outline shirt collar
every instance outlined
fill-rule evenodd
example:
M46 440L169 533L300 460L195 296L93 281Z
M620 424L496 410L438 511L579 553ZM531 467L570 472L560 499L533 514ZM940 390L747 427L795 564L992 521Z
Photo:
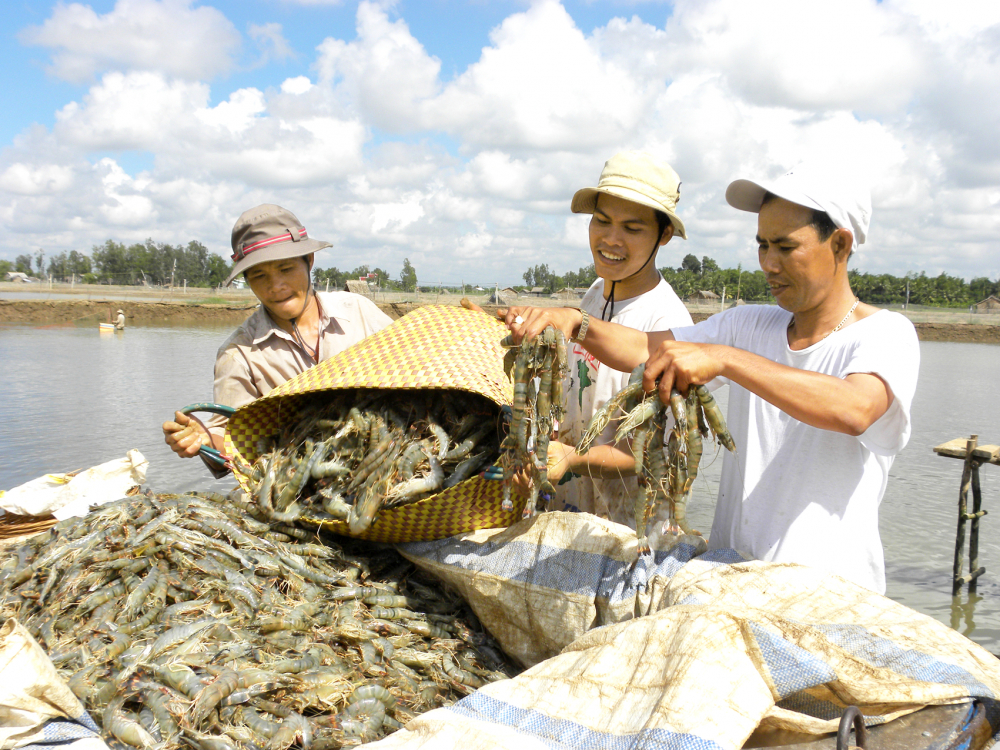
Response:
M287 341L297 344L295 337L284 330L271 319L265 307L261 304L250 319L249 331L254 345L258 346L272 335L283 338ZM321 332L326 332L335 320L342 320L350 322L351 318L343 308L332 299L333 294L315 292L319 311L319 324ZM333 314L329 311L334 307Z

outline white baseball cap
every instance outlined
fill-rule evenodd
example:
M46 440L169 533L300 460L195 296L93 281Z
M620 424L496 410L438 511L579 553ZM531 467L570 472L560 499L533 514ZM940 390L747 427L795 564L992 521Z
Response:
M866 240L871 214L871 197L869 187L838 172L835 168L811 163L802 163L774 181L755 181L744 179L735 180L726 189L726 201L735 208L759 214L766 192L790 202L827 213L836 227L846 229L853 234L853 251Z

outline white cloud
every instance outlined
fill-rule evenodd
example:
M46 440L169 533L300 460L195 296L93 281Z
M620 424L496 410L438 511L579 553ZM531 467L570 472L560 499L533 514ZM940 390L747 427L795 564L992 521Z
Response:
M232 93L227 101L221 102L214 108L200 108L195 111L196 117L207 125L224 128L235 134L245 131L254 123L256 117L266 112L266 104L263 93L256 89L241 89Z
M425 125L461 136L469 148L550 149L587 150L629 136L638 125L647 93L636 78L613 62L601 58L597 49L580 31L564 8L553 0L540 0L525 12L511 15L491 35L491 46L484 49L481 59L446 87L440 96L425 105Z
M406 23L402 20L390 21L387 12L374 3L360 2L357 14L357 40L350 43L328 37L318 48L319 55L315 65L319 75L319 82L332 88L375 126L393 133L404 131L416 125L420 101L437 93L440 61L427 55L421 44L411 35Z
M305 76L299 76L287 79L281 84L281 92L296 95L303 94L309 91L313 85L309 78Z
M18 162L6 168L0 175L0 190L20 195L36 195L57 194L66 192L71 186L73 179L72 169L66 166L54 164L48 164L36 166Z
M273 60L280 61L292 58L296 55L282 33L282 25L274 22L264 24L248 24L248 34L257 44L260 51L260 57L255 66L264 66Z
M84 82L107 70L156 71L188 80L211 78L231 70L233 57L240 45L239 33L220 11L209 6L192 7L192 0L117 0L114 8L106 14L98 14L91 7L77 3L57 3L50 17L40 26L27 28L19 35L23 42L52 49L54 53L50 71L55 76L73 82Z

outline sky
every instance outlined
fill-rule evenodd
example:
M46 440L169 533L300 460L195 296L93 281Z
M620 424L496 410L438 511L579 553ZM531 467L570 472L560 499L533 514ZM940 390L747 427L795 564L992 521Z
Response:
M705 0L581 2L484 0L224 0L103 0L89 4L11 0L6 5L0 60L4 111L0 119L0 258L90 250L104 241L185 244L194 239L228 259L231 227L242 211L264 202L293 210L312 237L333 243L315 261L320 268L380 267L396 279L408 258L422 284L515 284L530 266L544 263L558 275L590 264L586 217L569 212L574 191L597 184L604 162L620 150L642 149L668 161L682 178L679 213L689 239L674 238L659 254L657 266L679 266L685 254L711 257L722 267L756 269L755 216L726 205L725 188L734 178L774 179L805 159L832 163L871 186L873 210L869 237L851 262L859 272L1000 277L1000 4L992 0Z

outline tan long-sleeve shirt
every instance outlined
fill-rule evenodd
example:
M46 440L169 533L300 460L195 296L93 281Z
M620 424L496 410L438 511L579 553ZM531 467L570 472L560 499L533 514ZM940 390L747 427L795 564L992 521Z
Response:
M309 354L293 336L276 325L261 305L223 344L218 351L215 369L214 402L238 408L264 395L315 364ZM320 315L319 362L328 359L390 324L392 320L367 298L348 292L317 293ZM207 422L211 432L220 436L224 433L225 417L214 417Z

